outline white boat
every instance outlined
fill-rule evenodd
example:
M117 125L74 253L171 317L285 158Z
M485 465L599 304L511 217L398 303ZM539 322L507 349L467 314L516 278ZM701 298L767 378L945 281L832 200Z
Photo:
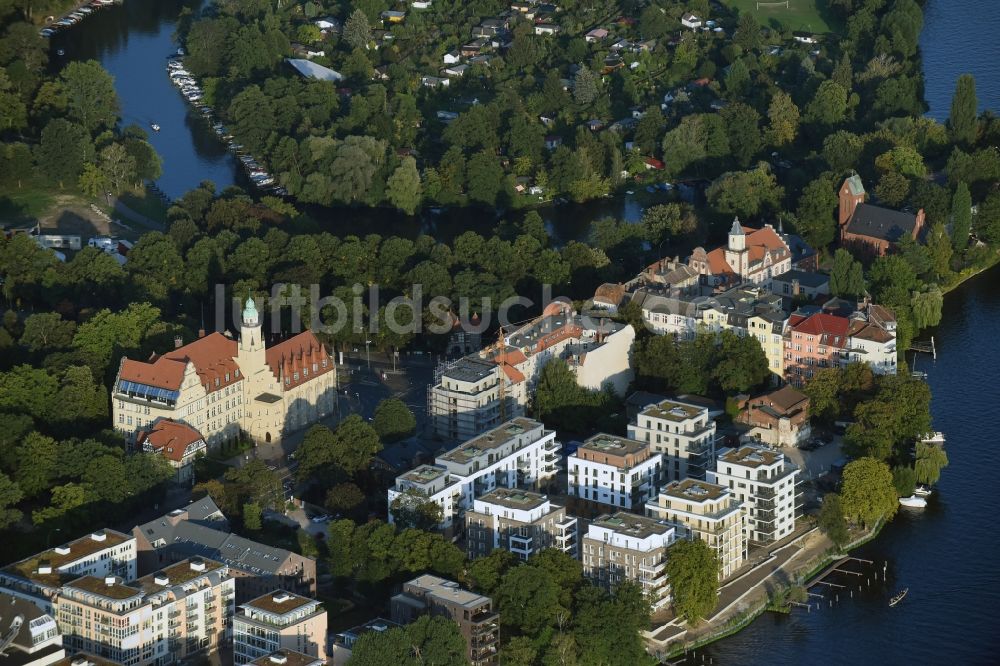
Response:
M912 496L899 498L900 505L912 508L924 508L927 506L927 502L925 498L914 495L910 495Z
M919 485L915 488L914 495L925 498L930 496L934 492L929 486Z
M929 433L921 437L920 442L922 443L945 444L945 435L939 431L934 431L936 432Z
M905 588L890 599L889 604L890 607L894 607L900 602L904 599L908 592L908 588Z
M161 128L160 127L159 125L155 123L151 123L151 129L155 132L159 132Z

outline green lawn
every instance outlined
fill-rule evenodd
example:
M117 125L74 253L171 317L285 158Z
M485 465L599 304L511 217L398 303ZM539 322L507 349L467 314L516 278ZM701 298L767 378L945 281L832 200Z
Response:
M838 31L840 27L836 18L829 9L828 0L789 0L787 9L782 5L761 7L757 10L757 0L724 0L725 4L741 13L748 11L755 15L760 23L773 29L810 32L816 34L820 34Z
M0 221L12 227L32 223L40 216L50 209L54 200L54 193L51 187L36 186L32 183L26 181L23 188L0 191Z
M166 216L167 206L157 195L145 188L138 191L127 191L118 198L132 210L147 217L162 223L166 221Z

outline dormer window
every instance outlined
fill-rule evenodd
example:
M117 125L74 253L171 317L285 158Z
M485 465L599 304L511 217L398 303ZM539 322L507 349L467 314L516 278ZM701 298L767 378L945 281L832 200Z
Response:
M217 388L220 384L220 380L217 376L215 379L215 385Z
M299 373L297 372L296 371L293 375L293 380L298 381L299 379Z
M326 368L327 366L327 361L328 360L324 359L322 361L322 367Z
M308 376L308 372L309 372L308 368L304 368L303 371L303 377L304 377Z
M290 385L291 381L286 375L285 382L285 384L288 385Z
M230 373L227 372L225 375L225 381L228 382L230 381Z
M237 368L235 371L234 375L238 378L240 375L240 370Z

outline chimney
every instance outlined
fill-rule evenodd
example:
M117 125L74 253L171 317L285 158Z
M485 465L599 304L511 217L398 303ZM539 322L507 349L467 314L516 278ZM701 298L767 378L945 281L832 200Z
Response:
M206 567L205 561L200 558L192 558L190 561L190 570L197 572L201 572L205 571Z
M174 337L174 341L175 349L178 349L183 346L183 341L181 336L179 335L178 335Z
M206 333L205 329L203 327L198 329L198 337L199 339L205 337Z
M156 585L165 586L169 586L169 578L164 572L160 571L155 574L153 580Z
M53 570L49 561L44 559L39 561L37 571L38 574L43 575L51 574Z
M800 284L798 278L793 278L792 283L792 294L794 298L800 295Z
M104 581L106 586L111 587L117 584L118 580L116 576L111 575L105 576Z

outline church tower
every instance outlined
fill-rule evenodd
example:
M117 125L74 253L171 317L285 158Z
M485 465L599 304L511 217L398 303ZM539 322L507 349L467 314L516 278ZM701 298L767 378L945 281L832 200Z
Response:
M242 315L239 344L238 356L237 360L241 371L245 379L249 379L265 368L265 346L262 334L262 327L259 314L252 298L248 296Z
M728 238L728 244L725 255L726 261L733 270L742 277L746 274L748 267L746 248L746 235L739 221L738 217L735 217Z

